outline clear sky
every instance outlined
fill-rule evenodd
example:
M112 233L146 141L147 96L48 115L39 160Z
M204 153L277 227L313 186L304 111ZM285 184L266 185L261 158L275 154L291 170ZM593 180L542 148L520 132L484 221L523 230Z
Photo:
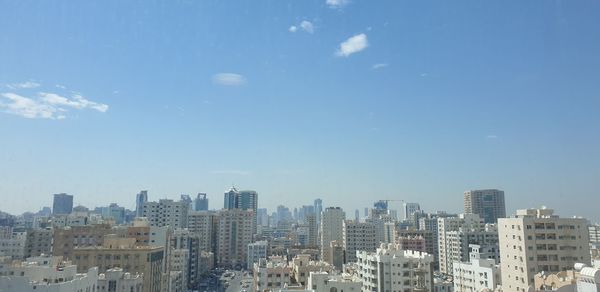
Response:
M546 205L565 216L581 215L599 222L600 186L600 1L376 1L360 0L46 1L6 0L0 4L0 210L16 213L51 205L51 195L62 191L75 195L75 203L91 207L115 202L133 209L136 192L148 188L151 200L207 191L212 209L222 207L222 193L230 186L259 191L259 207L299 206L321 196L325 206L341 206L350 214L380 199L400 199L419 202L425 210L462 211L462 191L479 188L505 189L508 210Z

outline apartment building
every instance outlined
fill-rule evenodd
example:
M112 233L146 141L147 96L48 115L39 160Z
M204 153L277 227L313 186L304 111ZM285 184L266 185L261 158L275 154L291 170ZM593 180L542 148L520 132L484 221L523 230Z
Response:
M374 252L379 244L375 240L375 227L373 224L365 222L359 222L352 220L345 220L343 223L343 247L346 256L345 263L351 263L356 262L356 251L367 251Z

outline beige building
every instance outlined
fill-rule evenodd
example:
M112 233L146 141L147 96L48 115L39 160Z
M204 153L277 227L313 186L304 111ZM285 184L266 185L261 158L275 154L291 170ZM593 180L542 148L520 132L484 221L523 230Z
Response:
M532 209L518 210L515 217L498 219L500 253L501 257L502 285L504 291L527 291L534 283L534 275L540 272L553 273L570 269L578 262L589 265L591 261L590 253L588 228L585 219L575 218L561 218L553 213L553 209Z
M97 247L102 246L104 236L111 233L111 226L106 224L99 224L101 225L74 226L54 229L54 241L52 254L55 256L61 256L66 259L72 259L74 249L81 247Z
M322 261L315 261L311 260L311 255L307 254L299 254L292 259L292 277L296 283L304 286L308 283L308 278L311 272L331 272L334 267L326 262Z
M375 238L375 227L373 224L364 222L359 222L352 220L345 220L343 227L343 247L346 253L346 263L356 262L356 252L360 250L365 251L375 251L378 245Z
M102 246L84 247L74 249L73 254L73 263L77 265L79 271L85 271L89 268L97 266L101 274L113 268L122 268L124 272L133 274L137 273L143 275L143 292L161 292L161 287L162 267L164 256L164 247L136 246L134 238L117 238L113 235L105 238Z
M337 207L328 207L321 213L320 228L321 236L320 240L321 254L321 259L325 261L329 260L331 256L329 255L330 247L330 242L333 241L343 242L343 223L345 219L345 212L341 208Z
M216 229L217 241L216 253L217 259L217 265L221 267L245 267L247 258L247 247L252 241L252 229L254 217L252 210L232 209L227 210L222 210L218 212Z
M143 279L142 275L138 274L133 275L129 273L125 273L121 268L114 268L106 271L98 276L97 287L96 292L143 292Z
M39 256L43 254L47 255L51 254L52 249L53 237L53 233L52 229L48 228L46 229L31 229L27 230L24 253L24 258Z
M270 259L260 259L259 262L254 264L253 271L253 275L254 279L253 284L253 291L261 292L268 291L278 291L291 283L291 269L283 258L272 258Z
M199 237L199 248L201 251L210 252L213 250L213 243L215 239L215 231L216 231L214 227L216 222L217 213L212 211L197 211L195 212L190 212L188 215L188 230L193 233L197 234Z
M168 199L162 199L157 202L146 202L143 204L142 211L143 216L148 219L150 226L155 227L164 227L168 226L174 229L179 228L186 228L188 224L188 211L189 207L184 201L175 201Z

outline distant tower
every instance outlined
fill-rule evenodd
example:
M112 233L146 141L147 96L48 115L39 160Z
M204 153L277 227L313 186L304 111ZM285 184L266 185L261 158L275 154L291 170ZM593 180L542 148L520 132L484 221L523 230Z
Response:
M360 212L357 208L355 211L355 221L357 221L357 223L360 219Z
M404 213L403 215L405 220L406 220L410 219L411 215L416 212L419 211L420 211L420 205L417 203L403 203Z
M224 209L236 209L249 210L253 211L254 224L253 227L253 234L256 234L257 226L258 193L256 191L248 190L239 191L232 186L224 195Z
M325 261L330 260L330 242L335 241L342 243L343 241L343 223L346 218L345 213L340 207L328 207L322 212L321 221L321 229L320 227L321 235L320 241L321 249L321 259Z
M53 215L65 214L69 214L72 213L73 205L73 196L65 193L62 193L58 194L54 194L53 205L53 210L52 208Z
M322 200L318 198L319 199L314 200L314 213L315 211L317 222L316 220L317 226L320 226L321 214L323 210L322 204Z
M143 215L143 207L144 203L148 202L148 192L147 190L144 190L140 191L136 196L136 217L142 217Z
M236 188L232 186L224 195L224 209L235 209L237 204L237 198L239 194L239 193Z
M208 199L206 193L198 193L198 194L194 201L194 210L197 211L204 211L208 210Z
M485 223L497 223L498 218L506 218L506 213L504 191L493 189L487 189L483 190L472 190L464 192L464 210L466 214L477 214L484 219Z

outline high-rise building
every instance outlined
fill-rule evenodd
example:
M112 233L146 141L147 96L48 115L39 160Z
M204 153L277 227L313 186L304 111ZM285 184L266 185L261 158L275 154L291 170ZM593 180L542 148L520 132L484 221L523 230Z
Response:
M464 192L464 212L467 214L477 214L483 219L485 223L496 223L498 219L506 217L505 198L504 191L493 189L487 189L483 190L470 190Z
M224 195L224 209L232 209L251 210L253 213L253 218L254 222L252 232L256 234L257 223L258 195L257 191L247 190L238 191L235 187L231 187Z
M374 252L359 251L357 255L358 273L362 280L362 291L374 291L378 292L393 291L433 291L433 256L423 252L415 251L401 250L398 245L390 244L387 245L383 244Z
M514 291L518 292L527 291L534 283L534 275L541 272L552 273L572 269L575 263L582 263L590 265L591 260L588 229L586 220L581 218L561 218L551 209L541 208L543 209L533 209L517 210L515 217L498 219L501 262L502 286L504 291Z
M194 211L207 211L208 209L208 199L206 193L198 193L197 196L194 201Z
M404 212L403 215L404 220L408 220L411 218L412 214L418 211L420 211L420 205L417 203L405 203L407 202L403 203L403 208Z
M211 211L198 211L189 213L188 218L188 230L193 233L197 234L199 237L199 247L201 251L210 252L214 250L215 235L216 231L214 227L216 220L217 216L217 212Z
M318 230L317 219L316 221L317 216L313 213L312 214L308 214L306 217L306 221L308 226L309 232L309 237L308 241L310 246L314 247L318 246Z
M216 224L216 249L217 265L221 267L245 267L247 258L247 247L252 241L252 232L254 224L253 212L251 210L233 209L228 210L222 210L217 213Z
M142 217L143 215L143 206L147 201L148 203L148 192L147 190L144 190L140 191L136 196L136 217Z
M181 194L180 198L180 202L181 202L185 203L188 207L188 210L191 211L193 210L193 201L189 195L185 194Z
M485 224L479 216L475 214L462 214L458 217L446 217L438 218L438 242L439 264L439 269L441 273L448 274L452 274L452 261L455 259L454 254L456 251L452 249L455 247L454 243L461 237L456 234L457 231L462 230L468 231L473 230L480 231L485 229ZM461 254L461 257L466 256L465 262L468 258L468 251L466 255ZM497 241L497 235L495 237ZM476 242L470 242L475 244Z
M151 227L158 227L169 226L174 229L179 228L186 228L188 225L188 211L189 207L187 203L180 201L179 202L168 199L162 199L157 202L146 202L143 206L143 217L147 217Z
M320 230L321 234L320 242L321 250L321 260L327 261L330 257L330 241L336 241L342 244L343 240L343 223L346 218L345 213L340 207L328 207L322 212L321 221L321 226Z
M346 253L346 263L351 263L356 262L356 251L363 251L374 252L378 245L375 238L375 226L371 223L354 221L352 220L345 220L343 223L343 246Z
M53 210L52 208L53 215L64 215L69 214L72 212L73 206L73 196L65 193L62 193L58 194L54 194L53 205Z
M318 198L314 200L314 211L316 215L316 222L318 227L320 228L321 212L322 214L323 209L322 200Z

